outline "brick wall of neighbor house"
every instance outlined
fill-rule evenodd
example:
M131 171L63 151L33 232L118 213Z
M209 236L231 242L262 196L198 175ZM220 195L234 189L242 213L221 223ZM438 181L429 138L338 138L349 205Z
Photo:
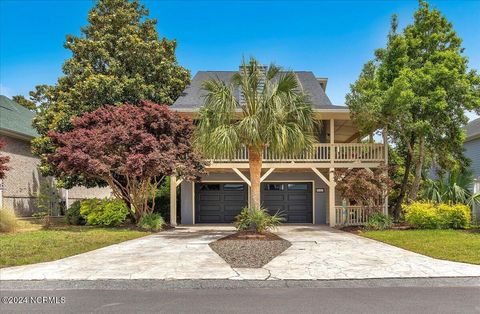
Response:
M3 207L15 209L16 213L22 216L29 216L37 209L36 196L41 182L40 181L41 176L38 171L37 167L39 160L32 155L29 141L6 136L0 136L6 141L6 145L1 152L10 157L8 165L10 169L6 174L3 184L4 188L3 193Z
M110 197L112 196L111 189L107 187L103 188L94 188L78 187L74 187L68 191L68 195L69 201L70 204L77 200L81 200L87 198L101 198Z
M52 178L45 178L38 172L39 159L32 155L29 140L14 138L9 136L1 135L1 138L6 141L6 146L2 149L2 153L11 158L8 165L11 169L6 174L3 184L4 188L3 193L3 207L14 209L18 216L30 216L38 210L37 201L37 197L41 183L53 186ZM89 189L81 187L75 187L69 191L70 204L77 199L91 198L96 197L101 198L110 196L110 190L107 188L95 188ZM58 191L60 196L64 195L62 191Z

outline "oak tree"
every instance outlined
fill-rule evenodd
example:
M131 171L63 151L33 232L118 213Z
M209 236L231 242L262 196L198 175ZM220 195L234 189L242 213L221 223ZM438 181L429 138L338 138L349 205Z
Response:
M368 134L376 129L387 128L390 136L390 140L403 159L404 172L394 211L397 217L400 213L401 205L406 196L413 200L417 198L427 155L431 157L443 168L465 168L466 160L463 155L463 142L465 135L462 128L468 121L464 110L474 110L480 113L480 78L476 71L468 69L468 60L461 45L461 40L455 32L451 23L437 9L430 9L428 3L420 0L419 9L415 12L413 23L407 26L401 33L397 33L397 17L393 17L392 24L386 47L375 51L375 59L366 63L357 81L351 85L351 90L345 100L351 111L353 119L363 133ZM409 188L409 177L413 173L413 181Z
M125 103L139 104L141 99L169 105L173 103L189 82L189 71L178 65L175 54L176 42L165 38L160 39L156 29L156 20L148 18L149 11L136 0L98 0L88 15L88 25L82 28L80 36L68 35L64 46L73 55L63 63L63 74L54 85L39 85L30 95L31 100L35 101L39 108L34 124L40 136L33 141L33 152L42 159L40 169L44 175L51 175L55 172L46 157L50 153L54 152L56 147L48 135L49 131L63 132L72 129L71 118L86 112L91 112L104 105L121 105ZM74 183L84 183L80 177L70 177L57 173L65 188Z

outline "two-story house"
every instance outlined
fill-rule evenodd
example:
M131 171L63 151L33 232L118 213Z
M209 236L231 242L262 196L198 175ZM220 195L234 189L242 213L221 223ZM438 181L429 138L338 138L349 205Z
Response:
M358 206L350 206L335 189L334 172L335 168L375 168L387 162L388 154L385 140L381 143L360 143L360 137L356 127L351 120L348 108L333 105L326 94L328 79L315 77L314 73L307 71L295 71L301 87L309 94L313 108L314 119L321 120L316 136L319 142L314 145L314 150L295 157L277 156L265 149L261 182L261 205L273 213L280 209L284 215L287 223L298 223L340 225L364 224L368 217L366 210ZM202 177L200 182L188 182L171 178L171 223L175 225L179 215L181 224L222 223L231 223L236 215L249 203L249 171L248 156L246 150L241 150L234 159L226 159L208 160L206 168L208 174ZM204 101L205 92L202 88L202 83L206 80L218 79L229 83L235 71L200 71L194 77L190 85L171 107L171 109L195 119ZM177 212L176 195L178 186L180 186L180 212ZM379 205L381 211L387 212L385 203Z

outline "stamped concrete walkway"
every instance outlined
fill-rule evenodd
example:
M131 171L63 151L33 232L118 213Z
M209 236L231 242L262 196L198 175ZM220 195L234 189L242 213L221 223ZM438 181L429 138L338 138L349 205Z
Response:
M293 279L354 279L377 278L428 277L451 277L480 276L480 266L439 260L428 257L348 233L322 226L282 226L276 233L293 243L291 247L260 269L232 268L209 247L208 243L233 232L233 228L224 226L208 226L180 227L176 229L110 246L82 254L51 262L0 269L0 280L60 280L131 279L260 279L266 280Z

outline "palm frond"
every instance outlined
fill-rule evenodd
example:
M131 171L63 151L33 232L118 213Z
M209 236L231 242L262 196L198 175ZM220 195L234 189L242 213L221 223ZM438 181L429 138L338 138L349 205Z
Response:
M456 171L453 171L445 176L436 180L427 180L421 198L436 203L467 204L465 205L473 206L473 204L480 204L480 198L479 193L473 194L470 188L473 184L474 180L472 175L468 173Z
M312 109L309 97L304 93L294 72L281 73L279 68L272 64L266 71L255 59L251 58L248 63L243 59L239 72L233 75L230 86L218 80L205 82L203 86L207 93L204 106L200 111L199 122L196 132L196 138L197 146L207 155L216 156L223 151L227 156L233 156L235 149L242 145L261 153L265 147L279 154L299 154L310 148L314 140L313 132L315 123L312 114ZM238 107L243 115L235 118L235 111ZM236 98L240 93L241 101Z

